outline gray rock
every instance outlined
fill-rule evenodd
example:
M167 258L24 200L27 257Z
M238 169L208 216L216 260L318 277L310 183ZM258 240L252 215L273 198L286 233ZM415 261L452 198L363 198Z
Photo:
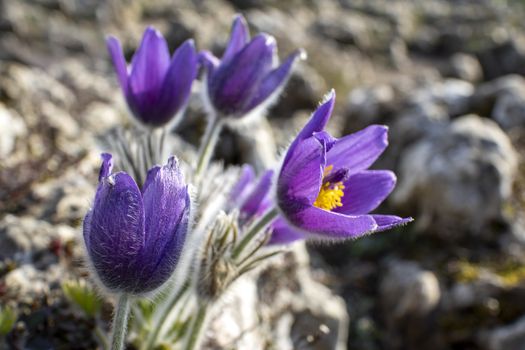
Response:
M465 81L454 79L448 79L441 82L432 83L425 87L418 89L409 102L417 105L436 104L444 107L450 116L458 116L469 112L470 102L469 100L474 92L474 86L470 83Z
M53 264L44 269L36 267L30 264L25 264L11 271L5 275L6 294L11 298L16 298L17 302L32 305L40 299L50 294L50 291L59 288L61 282L71 276L60 264Z
M486 225L495 220L501 219L503 203L510 196L517 165L517 155L508 137L493 121L473 115L469 115L457 119L441 132L430 138L419 141L403 153L398 174L401 181L393 195L393 202L400 206L411 207L411 213L418 218L417 223L420 228L443 233L449 229L456 234L464 229L479 234Z
M254 276L249 276L236 282L223 298L223 303L218 305L216 314L213 318L208 340L205 349L216 349L228 346L240 349L264 349L270 344L279 349L286 350L298 349L309 350L346 350L348 319L344 302L324 286L313 280L309 268L309 259L304 244L296 244L291 251L274 259Z
M481 305L489 305L491 302L496 300L494 297L499 295L505 287L500 278L492 273L485 271L481 271L479 279L471 282L460 283L456 283L448 290L444 293L442 307L445 312L454 312L458 310Z
M512 39L497 44L478 54L479 60L483 68L484 74L487 79L491 79L510 74L525 74L525 46L522 41Z
M483 116L489 116L492 114L492 110L499 97L508 94L513 94L525 96L525 80L522 76L516 75L508 75L482 84L477 87L475 92L471 99L471 107L472 111Z
M328 90L325 79L314 69L307 64L307 62L302 61L297 65L284 90L276 104L268 113L268 117L285 118L289 118L298 109L306 109L311 110L318 104L319 100Z
M0 257L7 258L23 263L30 262L46 265L52 263L56 260L52 255L51 244L55 241L65 242L74 240L77 234L75 230L70 227L63 225L58 225L54 226L44 221L38 220L31 217L18 217L11 215L6 215L0 222Z
M452 56L448 65L444 68L442 73L446 76L474 83L479 81L483 78L483 73L481 65L476 57L468 54L459 53L452 55Z
M500 95L497 99L493 108L491 117L505 130L509 130L516 127L525 128L525 94L520 94L517 90Z
M348 100L348 119L357 119L364 124L378 123L379 118L384 117L385 114L391 114L396 106L396 92L393 86L385 84L369 88L358 88L351 91Z
M388 270L381 284L380 290L384 311L392 322L396 322L408 316L414 317L423 317L433 310L438 305L441 295L438 279L434 273L423 269L416 262L400 261L392 261L388 263Z
M57 176L46 181L34 185L32 189L32 195L34 203L28 212L35 217L40 218L52 223L66 223L76 227L80 225L93 200L94 196L96 181L96 174L100 165L100 154L98 150L94 149L89 155L77 163L75 168L71 168L64 171Z
M27 134L27 130L22 118L15 112L6 108L3 104L0 103L0 125L2 125L0 133L0 159L7 158L15 148L16 141Z
M384 50L389 47L389 43L393 40L394 32L388 22L362 13L352 12L345 12L346 16L341 16L336 11L332 15L320 20L314 24L315 30L321 35L342 45L350 45L355 46L365 51Z
M381 314L386 326L388 346L393 349L416 349L422 347L429 349L436 349L436 342L432 331L435 327L433 315L441 299L441 293L437 276L431 271L425 270L416 262L387 259L386 274L382 278L380 286L380 298Z
M485 333L480 340L480 346L487 350L523 350L525 342L525 317L523 317L510 324L499 327Z

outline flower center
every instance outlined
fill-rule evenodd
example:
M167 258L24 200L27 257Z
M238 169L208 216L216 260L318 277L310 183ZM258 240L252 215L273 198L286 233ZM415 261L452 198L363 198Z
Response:
M343 205L341 199L344 195L344 186L342 181L332 182L328 181L324 182L325 178L330 174L333 169L333 165L325 167L323 177L323 183L321 187L318 195L313 205L318 208L330 211L334 209Z

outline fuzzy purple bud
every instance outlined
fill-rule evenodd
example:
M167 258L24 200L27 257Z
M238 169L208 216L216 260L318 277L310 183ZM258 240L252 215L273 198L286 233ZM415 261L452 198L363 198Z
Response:
M128 70L119 40L114 37L107 37L107 47L127 103L134 116L143 124L156 127L164 125L171 121L173 117L183 111L189 99L192 84L197 74L197 54L192 40L187 40L177 49L171 58L166 41L160 32L149 26L144 33L140 46L133 56L131 64Z
M220 116L238 118L248 114L256 108L264 108L274 101L282 90L292 71L293 66L298 59L306 57L304 51L300 50L293 53L279 66L277 62L277 51L275 39L267 34L259 34L250 41L249 31L245 20L241 15L237 15L233 22L230 40L221 60L217 58L207 51L200 54L200 59L207 70L207 92L206 97L211 108Z
M123 172L111 174L111 155L104 153L100 174L100 180L92 209L87 214L84 220L83 233L89 260L98 278L109 291L117 293L141 294L153 291L162 285L173 274L182 251L188 230L190 211L190 196L181 171L175 158L170 158L167 165L154 167L149 170L142 191L130 176Z

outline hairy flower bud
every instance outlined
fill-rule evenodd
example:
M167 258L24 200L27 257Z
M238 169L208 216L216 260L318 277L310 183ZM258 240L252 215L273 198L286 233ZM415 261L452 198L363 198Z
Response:
M133 57L128 70L120 42L114 37L108 37L107 46L122 89L129 108L140 122L146 125L157 127L168 123L180 112L184 110L189 98L193 81L196 77L197 71L197 56L194 45L193 40L187 40L177 49L171 58L166 41L160 32L149 26L144 33L141 44Z
M242 117L257 109L263 109L276 99L282 90L292 71L293 66L298 59L305 58L305 51L299 50L293 53L279 66L278 64L276 42L273 36L265 34L259 34L250 41L248 28L243 16L237 15L233 22L230 40L221 60L206 51L200 54L200 59L207 70L206 81L207 90L205 95L209 108L219 115L227 117L238 118Z
M112 164L110 154L104 154L99 179L99 183L92 209L87 214L84 220L83 234L89 260L98 278L109 291L117 293L141 294L155 290L168 280L175 270L184 245L188 230L190 213L190 196L182 174L175 158L171 157L166 165L153 167L149 171L141 191L133 179L126 173L122 172L111 174Z

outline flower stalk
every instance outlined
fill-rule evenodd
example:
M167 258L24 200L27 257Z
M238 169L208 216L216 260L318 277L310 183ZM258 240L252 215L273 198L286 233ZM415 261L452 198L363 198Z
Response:
M124 350L126 332L127 328L127 323L129 315L130 305L130 299L128 294L121 294L118 300L118 303L115 312L113 324L113 330L111 342L111 350Z
M198 308L196 315L191 327L186 348L186 350L193 350L198 349L202 340L202 335L206 321L208 310L208 306L206 303L202 303Z
M209 119L208 125L205 133L202 140L198 155L197 163L195 173L195 178L198 182L203 173L207 168L209 164L215 148L219 138L219 136L224 124L220 117L216 115L211 115Z
M277 208L271 208L256 221L248 230L244 235L240 242L235 248L232 253L232 259L237 260L243 251L254 238L258 234L262 231L275 219L276 219L279 213Z
M163 308L161 314L158 318L154 319L154 322L152 326L152 330L147 339L145 343L145 347L142 347L143 350L150 349L154 349L161 331L164 327L166 321L170 313L180 300L186 293L189 289L191 284L191 280L187 279L177 293L173 294L170 299Z

